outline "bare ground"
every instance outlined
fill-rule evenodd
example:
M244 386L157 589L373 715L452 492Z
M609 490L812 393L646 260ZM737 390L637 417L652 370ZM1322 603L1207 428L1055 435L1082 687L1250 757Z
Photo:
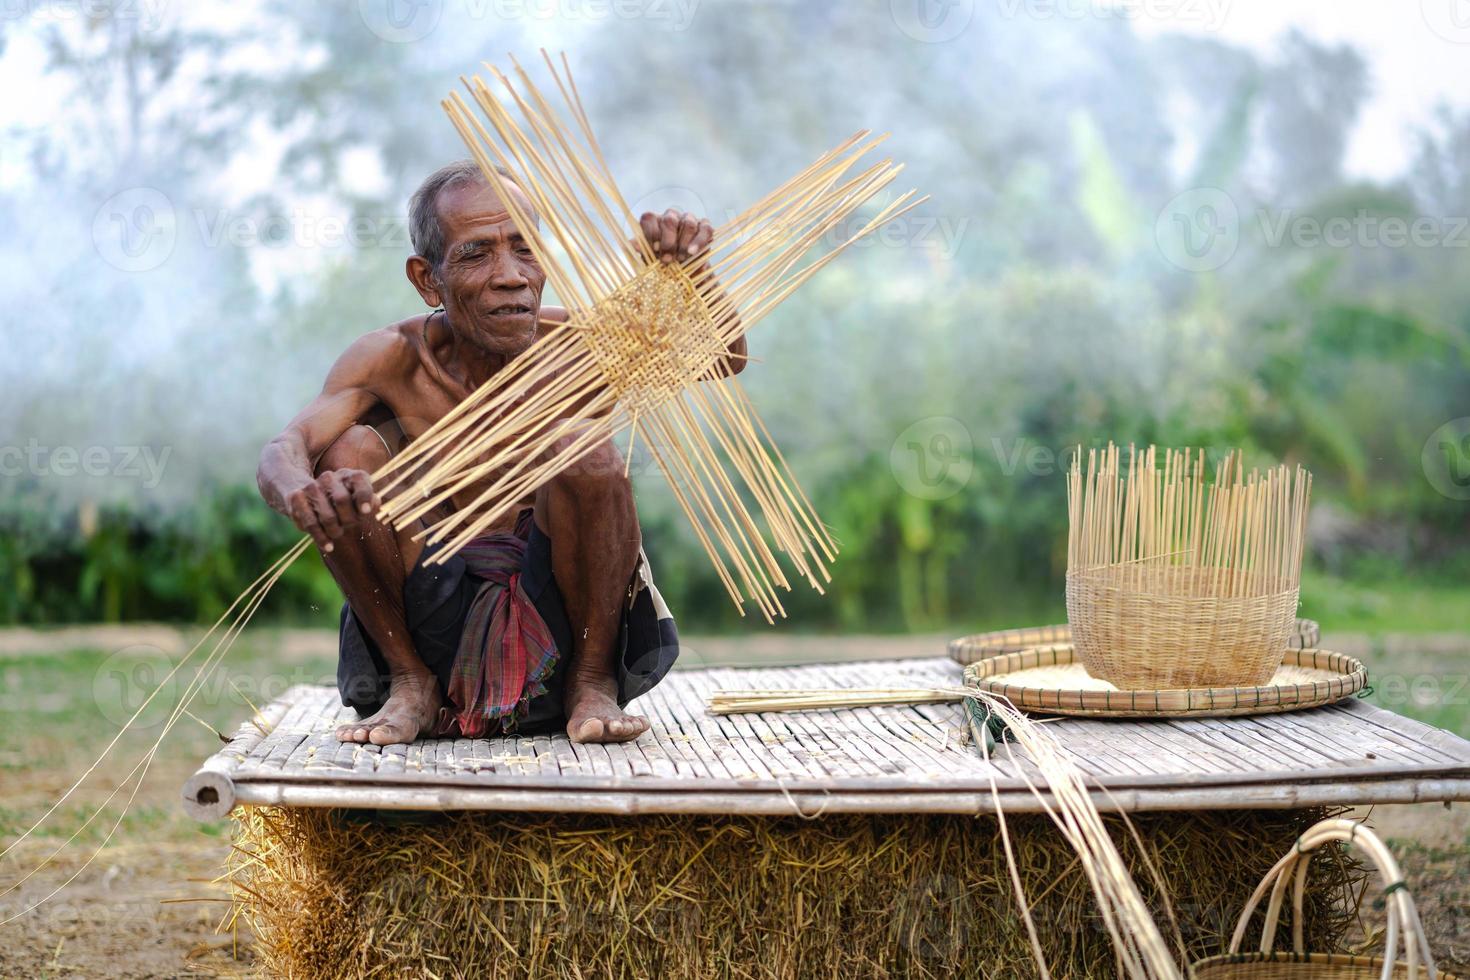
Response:
M75 873L81 872L66 888L20 921L4 927L5 941L0 944L0 975L11 977L80 977L151 978L245 976L251 969L249 929L219 931L229 907L224 888L211 883L222 867L226 846L221 840L201 837L198 841L162 845L130 844L108 846L88 868L80 868L87 855L84 851L56 864L0 900L0 915L9 916L43 899ZM25 847L19 865L29 866L55 845L48 841L46 846Z

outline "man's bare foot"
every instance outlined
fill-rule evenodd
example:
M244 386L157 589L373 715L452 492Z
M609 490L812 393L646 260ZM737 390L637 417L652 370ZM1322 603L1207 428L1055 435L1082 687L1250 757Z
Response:
M566 712L568 717L567 734L572 742L624 742L634 740L649 729L649 723L645 717L625 713L618 705L613 692L615 688L611 680L599 681L578 680L569 677L566 698Z
M443 699L435 676L426 673L393 677L390 681L389 696L381 710L367 718L338 727L336 734L339 741L375 744L379 746L413 742L421 732L430 731L437 718Z

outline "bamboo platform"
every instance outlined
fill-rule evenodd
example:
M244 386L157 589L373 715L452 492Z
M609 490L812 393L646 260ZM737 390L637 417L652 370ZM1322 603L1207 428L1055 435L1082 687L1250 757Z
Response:
M1042 806L1005 750L987 763L972 743L958 704L716 716L705 711L705 698L712 689L958 685L962 668L946 658L773 668L677 670L630 708L651 718L652 730L629 745L575 745L564 736L428 740L386 748L336 742L334 727L356 717L329 687L298 686L264 708L186 782L184 807L199 819L220 819L236 804L438 811L457 810L619 814L676 813L815 816L830 813L950 813L1037 812ZM1353 699L1329 707L1253 718L1138 721L1056 720L1053 730L1098 784L1093 797L1100 809L1135 811L1308 807L1318 805L1470 800L1470 741Z

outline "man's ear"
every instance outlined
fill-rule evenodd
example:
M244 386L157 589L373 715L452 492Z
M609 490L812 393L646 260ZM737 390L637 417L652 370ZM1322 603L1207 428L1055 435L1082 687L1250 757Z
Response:
M407 260L405 270L407 277L427 305L434 308L441 307L443 303L438 281L429 262L419 255L413 255Z

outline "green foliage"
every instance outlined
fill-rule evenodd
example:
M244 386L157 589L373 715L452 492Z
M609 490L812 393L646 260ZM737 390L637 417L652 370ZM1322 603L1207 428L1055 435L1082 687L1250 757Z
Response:
M194 506L162 514L137 513L118 505L90 508L68 520L49 525L27 508L9 508L0 514L0 624L38 624L89 621L165 620L208 623L218 618L246 585L296 542L298 531L264 506L252 488L226 487L205 494ZM322 563L313 553L298 561L280 580L267 618L331 625L342 598Z

